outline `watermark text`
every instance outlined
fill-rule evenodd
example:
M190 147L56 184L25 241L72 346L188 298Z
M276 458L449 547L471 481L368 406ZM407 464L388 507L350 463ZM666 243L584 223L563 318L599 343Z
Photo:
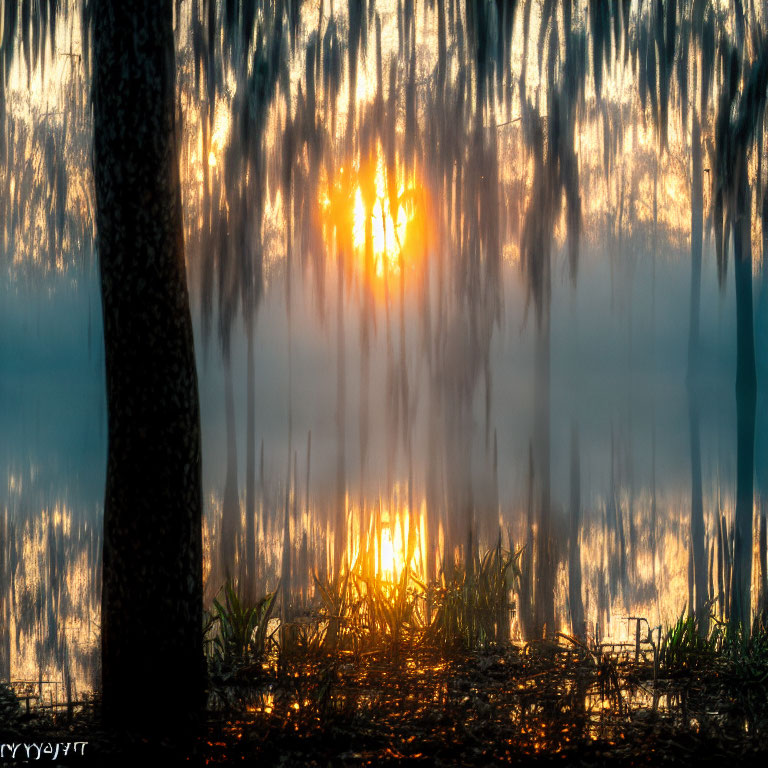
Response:
M0 759L6 758L24 760L50 760L54 761L60 756L67 756L71 750L73 755L83 755L88 742L81 741L73 742L9 743L0 744Z

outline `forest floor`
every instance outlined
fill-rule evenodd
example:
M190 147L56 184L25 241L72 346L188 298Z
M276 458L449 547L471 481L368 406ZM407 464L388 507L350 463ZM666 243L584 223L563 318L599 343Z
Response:
M140 751L167 764L225 764L284 766L359 766L398 765L489 766L501 764L618 765L723 765L740 759L749 764L768 755L768 671L746 659L736 667L731 660L687 658L673 670L660 670L658 662L627 649L601 653L559 641L469 653L401 649L309 659L303 658L217 670L212 674L207 732L191 755L170 751L162 745L139 744ZM14 714L12 726L0 704L0 738L4 743L88 741L85 753L55 760L44 754L39 761L57 765L118 765L126 745L99 730L92 710L85 710L71 718Z

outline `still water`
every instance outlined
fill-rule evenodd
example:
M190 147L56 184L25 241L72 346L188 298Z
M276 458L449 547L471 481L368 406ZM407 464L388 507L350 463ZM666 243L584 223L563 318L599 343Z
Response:
M643 615L654 624L670 622L688 605L690 544L690 461L687 390L685 385L687 330L677 298L687 279L685 262L661 260L656 264L655 317L648 303L622 307L596 253L589 255L575 294L565 281L555 283L553 294L552 387L552 501L558 529L568 530L573 424L578 426L582 515L579 548L586 618L592 635L600 622L602 636L623 638L628 631L626 616ZM75 680L76 690L89 691L98 672L99 575L106 446L106 414L98 281L92 273L40 289L4 287L0 324L3 371L0 404L2 487L2 678L18 680ZM525 545L529 478L528 457L534 396L532 333L523 321L524 303L516 274L510 267L505 318L492 347L491 439L485 443L485 392L475 394L467 440L479 541L492 546L501 527L506 542ZM297 515L291 532L297 549L306 530L317 548L309 567L325 568L335 494L336 447L334 343L311 309L295 313L292 355L292 444L297 456ZM256 335L256 435L264 451L257 513L262 589L273 589L281 571L283 510L289 446L286 335L281 293L277 287L261 309ZM720 297L714 280L705 281L702 322L709 362L704 379L701 415L702 477L707 546L717 558L717 514L732 524L736 466L735 401L733 391L734 328L731 291ZM214 563L227 470L225 382L215 349L205 354L198 344L205 476L208 597L221 585ZM370 452L364 485L360 482L359 456L351 449L347 458L350 516L380 503L387 486L387 430L380 404L386 397L386 338L380 326L372 347ZM233 371L240 506L244 516L246 374L244 337L240 328L233 338ZM423 514L430 457L426 420L416 404L413 431L413 500ZM764 484L766 409L758 406L755 544L758 548ZM568 629L567 537L559 536L556 606L561 629ZM394 475L391 508L407 505L407 468L398 456L388 470ZM618 537L607 516L619 509L627 571L616 571ZM351 322L347 330L349 372L358 372L357 330ZM650 259L636 266L633 291L649 293ZM355 446L360 421L353 407L347 422L348 443ZM415 338L408 349L418 393L419 343ZM347 394L351 404L359 400L359 385L351 374ZM309 502L306 498L307 434L311 431ZM760 575L756 550L754 582L757 596ZM607 600L608 611L599 616L599 599ZM419 547L440 546L426 540Z

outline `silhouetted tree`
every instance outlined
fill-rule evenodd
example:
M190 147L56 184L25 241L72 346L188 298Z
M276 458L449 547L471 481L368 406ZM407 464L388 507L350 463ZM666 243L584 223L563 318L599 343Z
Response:
M768 44L761 30L754 29L750 48L756 53L753 59L742 60L743 20L737 12L737 45L723 36L718 54L723 75L723 82L715 125L714 224L720 281L724 281L727 264L727 245L729 229L733 230L735 292L736 296L736 383L737 437L737 483L730 604L730 622L748 632L750 627L751 601L755 421L757 381L754 339L751 228L751 190L749 178L748 156L765 109L768 74Z
M93 9L93 55L94 168L105 343L108 420L108 454L104 528L102 618L103 710L106 722L147 732L158 729L171 734L193 726L203 710L204 670L202 647L202 509L200 429L197 381L185 268L174 90L175 73L172 0L97 0ZM172 693L174 704L146 692L157 685Z
M694 598L688 608L701 618L699 629L703 635L709 628L704 620L707 597L707 571L701 466L700 424L700 340L699 336L700 318L703 218L702 121L706 121L707 94L703 89L708 79L708 64L703 62L699 79L695 43L703 49L710 13L705 23L703 5L699 2L692 17L690 36L687 25L681 25L681 60L692 60L692 84L689 101L687 87L688 73L679 68L679 86L681 90L681 104L690 104L691 118L691 280L689 318L688 364L687 382L689 407L689 435L691 466L691 555L693 570L693 584L688 587L694 590ZM681 110L682 122L686 125L686 110ZM701 99L697 99L700 83L702 88Z

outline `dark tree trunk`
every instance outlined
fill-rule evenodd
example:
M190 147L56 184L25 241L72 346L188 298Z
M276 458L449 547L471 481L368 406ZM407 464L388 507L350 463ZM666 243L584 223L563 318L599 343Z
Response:
M550 466L550 426L551 404L550 355L550 319L548 310L543 313L536 344L535 383L536 388L535 435L534 439L536 468L538 472L538 523L536 535L536 564L534 594L534 635L539 639L545 631L548 635L554 634L554 595L556 567L551 516Z
M225 351L224 365L225 369L225 410L226 432L226 471L222 505L221 537L219 543L219 576L226 581L231 580L236 572L237 549L236 545L240 532L240 508L238 474L237 469L238 464L232 364L229 352Z
M336 493L336 508L334 520L334 576L338 576L341 572L346 546L347 507L346 502L346 372L345 349L344 312L344 258L340 253L338 258L337 287L337 399L336 412L337 436Z
M105 345L108 418L108 454L104 522L102 614L102 673L103 711L106 723L147 733L180 734L196 724L203 710L205 669L202 648L202 508L200 430L197 379L185 268L174 92L175 66L171 0L97 0L94 16L94 166ZM157 685L174 699L147 693Z
M688 367L689 432L691 467L691 516L690 527L693 580L689 587L695 593L689 609L693 609L699 618L699 631L704 636L708 630L708 622L705 617L705 607L707 599L707 572L703 502L699 416L699 345L703 212L701 133L698 117L694 109L691 140L692 152L691 235L691 276L689 326Z
M734 224L734 271L736 292L737 340L736 406L737 414L737 493L735 513L730 616L732 625L740 625L747 635L750 629L751 600L753 504L754 482L754 452L756 397L756 373L754 339L749 188L746 177L746 158L742 156L737 171L736 198L736 214Z
M246 322L247 348L247 372L246 451L245 529L244 563L245 577L243 584L246 596L255 599L256 595L256 467L255 440L255 392L254 321L250 317Z
M580 483L581 475L578 426L574 420L571 427L570 495L570 522L568 574L569 594L572 633L577 637L586 637L586 632L582 594L582 581L581 554L579 542L579 537L581 529L581 487Z
M535 504L533 443L529 441L529 452L527 490L526 519L525 529L526 535L525 551L521 566L519 598L519 618L522 637L527 640L534 638L534 619L533 610L535 541L534 540L534 513Z

